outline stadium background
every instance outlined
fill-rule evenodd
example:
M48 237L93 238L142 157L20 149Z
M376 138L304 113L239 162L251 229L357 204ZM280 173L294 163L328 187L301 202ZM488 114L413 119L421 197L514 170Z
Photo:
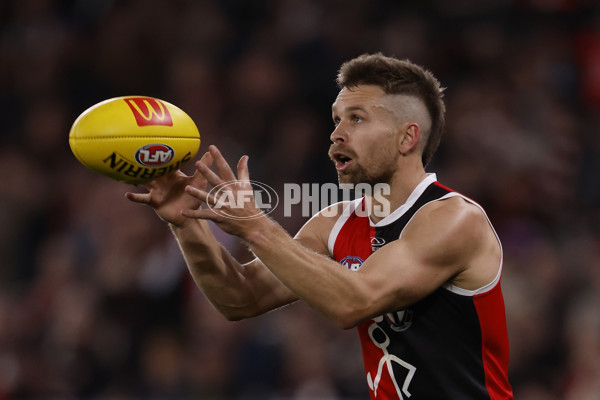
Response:
M340 62L364 52L378 51L410 59L431 69L447 88L448 124L440 150L428 169L437 172L439 180L484 204L505 245L504 289L511 342L511 378L518 400L595 399L600 398L600 13L594 0L301 1L83 0L1 0L0 9L0 398L91 398L338 399L367 398L367 387L355 331L342 331L301 303L249 321L225 322L191 284L173 237L151 210L125 201L122 194L131 187L98 176L78 164L68 149L67 135L74 118L92 104L110 97L134 94L156 96L177 104L191 115L203 136L202 150L210 143L218 144L231 162L249 153L252 178L279 188L284 182L335 182L335 173L326 156L331 128L330 106L337 92L333 80ZM248 256L236 240L222 236L229 249L243 258ZM306 219L299 217L278 220L292 232Z

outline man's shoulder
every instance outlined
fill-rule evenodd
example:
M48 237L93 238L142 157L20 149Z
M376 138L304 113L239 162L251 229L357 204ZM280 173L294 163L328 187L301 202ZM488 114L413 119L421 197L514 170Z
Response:
M329 219L336 220L343 215L344 215L348 212L350 207L351 209L356 202L356 200L352 200L348 201L341 201L324 208L318 212L315 216L316 217Z
M428 232L429 230L444 231L452 233L453 235L460 234L461 237L476 240L482 234L484 230L489 230L491 226L487 217L482 207L470 199L459 194L435 201L433 201L423 206L415 216L414 220L407 226L407 234L411 230L416 232L421 231ZM456 236L456 240L460 239Z
M487 215L482 206L472 199L457 192L454 192L454 195L433 203L432 212L445 216L444 215L452 216L465 223L485 223L486 225L489 223Z
M307 247L322 254L329 254L328 247L329 236L338 220L348 212L348 208L352 206L353 201L341 201L324 208L317 213L301 228L295 238L299 240Z
M314 215L309 222L317 226L321 234L329 235L334 226L343 215L347 217L351 215L356 201L353 201L344 201L338 202L324 208Z

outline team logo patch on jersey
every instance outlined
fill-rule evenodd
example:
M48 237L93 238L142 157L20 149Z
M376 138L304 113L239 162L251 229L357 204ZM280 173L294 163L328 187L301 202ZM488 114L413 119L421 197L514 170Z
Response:
M373 252L377 250L379 248L383 246L386 242L384 238L378 237L372 237L370 241L372 250Z
M413 321L413 312L411 308L406 308L392 313L388 313L384 315L385 320L387 321L391 329L397 332L401 332L406 330L412 325Z
M340 263L341 264L345 266L349 269L353 271L357 271L360 268L364 261L360 258L355 256L348 256L341 260Z

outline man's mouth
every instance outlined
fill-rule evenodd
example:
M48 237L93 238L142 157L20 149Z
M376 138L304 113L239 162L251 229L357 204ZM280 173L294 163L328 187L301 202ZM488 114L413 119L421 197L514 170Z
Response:
M353 163L353 159L346 155L338 152L337 152L333 154L333 159L335 163L336 170L338 171L342 171L346 169L349 165Z

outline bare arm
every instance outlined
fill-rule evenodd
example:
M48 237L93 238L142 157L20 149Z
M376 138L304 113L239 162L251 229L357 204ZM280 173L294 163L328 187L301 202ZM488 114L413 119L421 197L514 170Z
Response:
M475 208L458 198L427 206L417 214L401 238L381 248L369 257L357 272L353 272L324 257L309 254L273 223L266 223L250 231L246 238L252 250L275 275L299 297L303 299L344 328L352 327L366 319L410 305L423 298L447 282L460 277L463 286L481 287L493 280L499 264L499 258L494 258L487 269L474 267L473 261L482 257L482 251L493 253L493 247L482 249L479 235L488 230L487 223Z
M215 238L211 231L207 221L186 218L180 214L182 209L198 209L201 205L201 201L186 193L184 189L186 185L202 188L206 188L206 180L198 173L190 177L177 170L177 172L158 179L145 186L149 193L126 193L126 197L133 202L150 205L161 219L167 222L175 236L191 275L197 285L217 310L230 320L237 320L261 314L295 301L297 297L257 258L246 264L239 263ZM312 219L298 233L296 238L299 243L320 254L327 254L327 246L320 235L323 223L318 219ZM210 167L213 161L210 154L206 153L199 162Z
M171 225L194 281L219 312L232 321L256 316L296 301L298 297L269 270L258 257L246 264L241 264L214 238L206 221L190 219L188 223L180 227ZM327 254L327 246L321 236L323 225L329 225L331 219L318 216L309 221L298 233L293 241L306 251L316 254Z
M237 320L254 316L288 304L296 300L295 296L267 269L259 259L255 259L245 264L240 263L214 238L206 221L190 221L193 222L181 227L171 227L179 245L191 275L197 285L217 310L230 320Z
M368 318L409 305L421 299L447 282L458 282L466 289L480 287L492 281L499 267L499 246L485 217L476 207L458 197L426 205L412 220L401 238L381 248L367 259L358 272L348 270L329 258L310 251L292 239L277 223L266 217L249 221L227 218L211 210L188 211L184 214L190 217L211 219L227 232L237 235L249 243L250 248L273 274L298 297L302 299L344 328L349 328ZM212 184L218 184L219 178L215 173L199 164L199 169ZM187 192L208 201L214 201L205 192L188 186ZM255 214L250 201L249 209L228 209L226 213ZM247 181L247 164L241 161L237 174ZM222 175L226 167L221 164L219 170ZM213 154L217 159L221 156L212 148ZM324 220L318 217L315 223L319 224Z

